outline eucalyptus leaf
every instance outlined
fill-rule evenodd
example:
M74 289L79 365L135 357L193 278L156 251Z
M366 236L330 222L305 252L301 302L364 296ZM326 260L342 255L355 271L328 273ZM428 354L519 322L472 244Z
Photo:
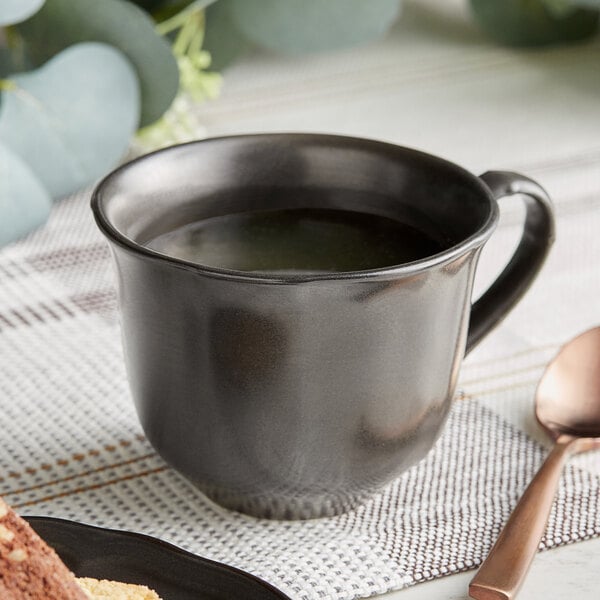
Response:
M0 27L18 23L27 19L37 12L43 5L45 0L1 0L0 5Z
M473 12L482 28L494 39L505 45L514 46L543 46L565 42L571 42L585 39L595 34L598 29L598 12L590 9L578 9L559 12L555 3L551 8L547 3L548 0L505 0L501 2L494 0L470 0Z
M269 49L292 54L329 50L368 42L375 39L387 31L400 12L400 0L229 0L231 16L237 27L247 38Z
M206 27L204 41L204 48L211 54L211 70L221 71L247 49L249 43L232 18L230 7L230 0L219 0L206 9Z
M91 41L105 42L118 48L127 56L136 69L141 85L142 106L141 111L141 126L146 125L158 119L168 109L178 90L178 66L168 43L156 33L152 19L142 10L133 4L124 0L47 0L43 8L29 20L16 26L24 39L31 61L38 66L65 48L78 42Z
M563 17L578 9L575 4L570 0L542 0L542 2L551 14L552 15L559 18Z
M573 3L572 4L583 7L594 8L600 10L600 0L568 0Z
M91 42L73 46L63 51L38 70L13 76L10 80L17 88L3 91L0 113L0 139L28 164L53 198L64 196L102 176L116 163L126 150L139 122L139 86L135 71L125 56L118 50L105 44Z
M21 158L0 142L0 206L0 246L15 240L41 224L46 220L51 208L51 200L49 195L28 165Z
M181 2L178 0L132 0L132 2L148 12L151 13L156 10L160 10L162 8L166 6L167 7L173 4L189 3L190 0L187 2Z
M12 39L15 35L11 28L7 28L3 32L5 36L4 44L0 39L0 79L6 78L9 74L30 70L34 67L29 62L22 46L22 45Z
M13 66L13 62L11 53L8 49L0 46L0 79L4 78L10 73L14 71Z

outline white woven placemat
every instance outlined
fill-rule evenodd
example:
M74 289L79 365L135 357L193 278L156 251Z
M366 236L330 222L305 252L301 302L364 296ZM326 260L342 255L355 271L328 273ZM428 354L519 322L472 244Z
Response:
M463 371L463 392L459 394L444 434L428 457L360 509L339 517L303 522L261 521L227 511L213 504L162 462L145 440L130 400L123 364L109 251L94 225L88 205L89 194L81 194L57 205L47 225L26 239L0 251L0 493L23 514L60 516L98 525L141 531L167 540L197 553L246 569L298 599L349 599L377 594L477 566L484 557L519 496L547 453L543 446L524 431L539 437L531 418L531 398L536 379L564 335L595 314L589 303L595 299L599 285L594 253L600 216L594 204L575 194L559 204L559 233L567 236L568 243L558 245L542 278L515 314L469 360ZM567 466L543 545L551 547L600 535L600 459L592 454ZM581 306L566 306L551 296L566 285L579 292ZM545 339L537 339L535 323L554 315L559 323ZM558 190L569 188L562 170L549 168L545 178ZM509 223L496 234L499 245L519 227Z

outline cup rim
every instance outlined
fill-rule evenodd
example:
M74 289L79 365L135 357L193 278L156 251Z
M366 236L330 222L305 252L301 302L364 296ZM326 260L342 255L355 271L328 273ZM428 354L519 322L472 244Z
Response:
M298 284L319 281L333 281L395 278L414 275L452 262L461 256L482 245L490 236L497 224L499 213L497 202L491 191L479 177L450 161L422 151L375 139L333 134L285 132L281 133L257 133L216 136L165 147L143 155L125 163L107 174L94 188L91 198L91 208L98 227L107 238L125 250L145 258L165 263L171 266L215 278L238 281L275 284ZM166 154L176 149L225 140L271 138L279 140L309 138L333 142L368 143L388 152L400 150L415 157L435 163L471 180L489 202L489 214L484 223L474 232L463 240L435 254L402 264L365 270L299 274L278 274L260 273L208 266L170 256L151 249L139 243L122 233L112 224L105 211L103 189L114 179L134 165L156 155Z

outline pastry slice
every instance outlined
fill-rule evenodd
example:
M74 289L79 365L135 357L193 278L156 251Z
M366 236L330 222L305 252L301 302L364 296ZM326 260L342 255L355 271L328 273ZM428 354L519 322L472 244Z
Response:
M54 550L43 541L25 520L18 516L0 497L0 600L161 600L155 592L144 586L89 578L77 578L64 564Z
M49 547L35 532L26 521L19 517L0 497L0 599L6 600L89 600L89 598L77 583L74 575L62 562L54 550Z

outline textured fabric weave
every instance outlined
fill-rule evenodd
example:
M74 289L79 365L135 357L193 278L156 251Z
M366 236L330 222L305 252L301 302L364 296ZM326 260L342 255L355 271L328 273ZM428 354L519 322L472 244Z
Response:
M542 367L557 349L554 342L510 352L512 323L497 332L499 343L474 355L463 370L463 385L444 433L431 453L420 463L356 511L334 518L302 522L259 520L229 512L211 503L156 455L142 434L129 394L123 363L111 261L107 246L93 224L86 193L63 201L55 208L48 225L21 242L0 250L0 494L23 514L59 516L98 525L145 532L211 558L232 564L257 574L297 599L365 597L475 567L485 556L516 501L547 453L543 446L523 430L531 427L531 396ZM598 455L590 455L572 462L566 470L543 544L550 547L600 535L600 484ZM557 267L540 287L554 285ZM576 219L590 219L590 213L574 211ZM563 228L575 227L568 211ZM510 237L510 223L497 235ZM535 304L542 289L529 300Z

